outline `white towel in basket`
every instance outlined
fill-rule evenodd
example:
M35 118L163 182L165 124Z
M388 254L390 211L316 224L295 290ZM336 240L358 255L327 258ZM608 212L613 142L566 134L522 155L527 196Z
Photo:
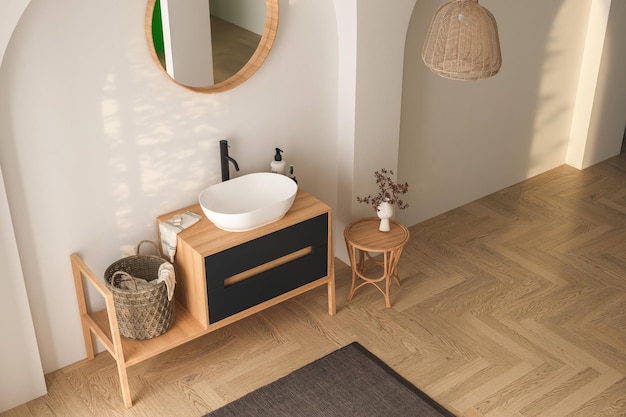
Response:
M148 281L142 278L134 277L131 279L122 279L119 283L119 288L129 290L144 289L162 282L165 282L168 298L168 302L172 300L176 283L175 276L175 271L173 265L167 262L163 262L159 267L157 280L155 279Z
M156 283L165 282L167 290L168 296L168 300L171 301L173 297L176 280L175 279L175 272L172 264L165 262L160 265L158 272L158 280L157 278Z
M161 239L162 250L163 254L169 256L170 262L174 262L174 257L176 252L177 238L177 234L201 220L202 216L192 212L186 211L180 215L174 216L172 218L160 223L159 228Z

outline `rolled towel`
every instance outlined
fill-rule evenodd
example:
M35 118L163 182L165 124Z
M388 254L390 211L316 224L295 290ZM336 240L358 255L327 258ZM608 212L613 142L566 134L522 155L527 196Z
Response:
M168 300L171 301L173 297L176 282L175 277L175 273L173 265L167 262L165 262L160 265L158 272L158 277L155 283L165 282L168 296Z

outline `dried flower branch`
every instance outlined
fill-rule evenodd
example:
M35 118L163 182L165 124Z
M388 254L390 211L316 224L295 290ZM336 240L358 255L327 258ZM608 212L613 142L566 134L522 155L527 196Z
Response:
M358 203L370 204L377 211L380 203L385 201L391 204L396 204L399 209L405 209L409 205L398 197L408 192L409 185L406 182L402 184L394 182L392 178L395 172L383 168L379 171L375 171L374 174L379 189L379 193L375 196L369 195L365 197L356 197Z

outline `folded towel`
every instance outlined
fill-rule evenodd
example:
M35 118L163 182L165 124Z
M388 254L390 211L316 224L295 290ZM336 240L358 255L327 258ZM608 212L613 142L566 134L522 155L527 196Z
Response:
M167 262L165 262L160 265L158 272L158 280L157 278L156 283L165 282L167 289L168 296L168 300L171 301L173 297L176 282L175 277L175 273L173 265Z
M160 223L159 230L160 230L162 250L163 254L169 256L170 262L174 262L174 257L176 252L177 238L177 234L201 220L202 216L192 212L187 211L179 215L173 216L172 218Z
M176 282L175 277L175 271L173 265L167 262L163 262L159 267L157 279L148 281L144 278L124 276L117 285L118 288L131 291L136 290L141 290L158 284L164 282L167 290L168 300L171 301L173 297Z
M116 286L121 289L126 290L132 291L144 289L155 284L157 280L149 281L142 278L134 277L130 277L124 276L122 280Z

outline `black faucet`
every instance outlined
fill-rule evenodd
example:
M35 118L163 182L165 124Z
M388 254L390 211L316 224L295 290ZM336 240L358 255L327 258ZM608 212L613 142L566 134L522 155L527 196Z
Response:
M236 171L240 171L237 161L228 155L228 144L227 140L220 140L220 155L221 169L222 181L226 181L230 179L229 168L229 162L233 163Z

